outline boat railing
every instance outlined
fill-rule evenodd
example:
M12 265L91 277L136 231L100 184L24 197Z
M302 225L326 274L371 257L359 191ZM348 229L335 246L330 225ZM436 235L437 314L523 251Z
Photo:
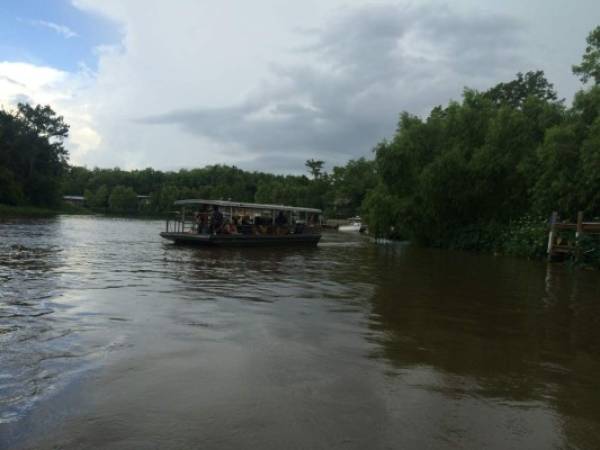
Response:
M320 224L310 225L300 222L295 224L286 226L278 227L272 225L262 226L258 229L270 230L258 234L277 234L277 228L283 229L287 229L287 234L311 234L320 233L322 228ZM197 231L197 225L192 221L186 221L179 218L170 218L166 220L166 224L165 229L167 233L188 233ZM253 229L257 226L251 225L245 226L238 226L239 230L243 227L249 227ZM253 234L247 230L246 232L242 232L239 234Z
M239 231L244 227L250 227L251 230L257 229L264 230L258 234L277 234L281 232L276 230L286 229L288 234L313 234L321 232L322 226L321 222L313 223L307 223L300 220L285 226L279 227L273 224L260 225L258 226L253 224L244 226L238 226ZM183 217L179 212L173 216L166 219L165 229L167 233L196 233L198 226L195 219L191 218ZM240 234L253 234L247 231Z
M190 220L189 221L179 212L173 213L174 217L170 217L166 219L166 233L183 233L188 232L194 228L194 221Z
M234 217L241 217L246 215L246 211L236 211L232 208L223 208L223 215L224 223L228 224L235 223L236 228L241 231L241 234L313 234L321 232L322 224L322 216L303 212L303 214L295 213L288 216L290 223L284 226L276 226L275 210L266 216L255 216L250 224L243 225L238 222L234 221ZM199 224L198 219L199 215L204 217L202 222L208 234L210 219L210 212L204 211L195 213L185 208L178 211L172 211L170 215L166 220L166 224L165 228L167 233L197 233ZM257 223L259 218L261 218L261 223ZM251 226L250 230L246 229Z

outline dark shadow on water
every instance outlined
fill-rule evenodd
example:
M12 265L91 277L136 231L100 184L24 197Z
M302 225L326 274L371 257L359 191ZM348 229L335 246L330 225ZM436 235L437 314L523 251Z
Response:
M559 415L567 441L586 449L600 442L600 390L595 387L600 369L600 278L597 273L570 269L564 266L467 253L417 249L408 247L399 250L392 248L381 249L376 264L377 281L373 298L367 339L376 345L371 357L385 360L395 368L388 375L401 377L413 368L433 368L441 376L421 383L420 388L457 398L488 399L525 408L544 404Z

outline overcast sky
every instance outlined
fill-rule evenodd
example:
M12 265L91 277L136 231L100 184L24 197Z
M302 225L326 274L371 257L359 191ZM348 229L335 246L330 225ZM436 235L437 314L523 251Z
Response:
M19 101L49 104L72 125L68 146L73 164L103 167L177 169L224 163L247 169L284 173L303 171L306 158L324 159L330 166L363 156L370 157L375 143L392 135L401 110L424 116L434 106L459 98L465 86L484 90L497 82L510 80L516 72L542 69L568 103L581 85L571 73L571 65L579 62L585 47L585 36L600 23L600 0L480 0L372 2L327 0L278 1L128 0L3 0L0 4L0 105L7 109Z

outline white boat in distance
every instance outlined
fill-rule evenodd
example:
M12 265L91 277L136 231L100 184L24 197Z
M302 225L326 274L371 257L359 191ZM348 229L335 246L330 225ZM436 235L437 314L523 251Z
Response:
M343 225L338 226L338 231L347 232L361 232L365 231L366 227L367 226L363 225L360 217L349 218L349 224Z

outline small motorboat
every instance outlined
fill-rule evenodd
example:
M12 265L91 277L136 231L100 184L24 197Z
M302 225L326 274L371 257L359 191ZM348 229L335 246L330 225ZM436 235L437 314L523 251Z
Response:
M350 219L349 218L349 223L344 225L340 225L338 228L338 231L347 232L364 232L366 228L362 223L361 218L359 217L355 217Z

